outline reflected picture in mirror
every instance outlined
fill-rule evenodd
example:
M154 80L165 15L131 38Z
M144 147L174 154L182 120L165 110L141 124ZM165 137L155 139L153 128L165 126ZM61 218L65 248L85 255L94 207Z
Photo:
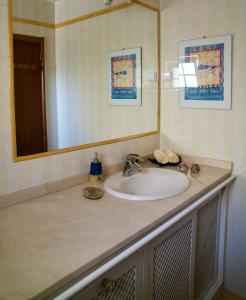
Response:
M120 1L109 8L105 8L102 1L80 0L60 0L56 1L44 0L12 0L12 11L13 62L15 122L16 157L20 157L64 149L94 145L101 143L154 132L158 130L158 16L157 12L146 7L125 1ZM108 59L110 54L125 49L141 49L141 55L137 57L136 63L141 63L141 68L137 67L135 76L129 84L136 84L137 105L124 105L124 100L119 105L114 105L110 91L112 87L112 77L109 73Z
M141 105L141 48L133 48L131 49L125 49L112 52L109 53L108 64L108 95L109 105Z

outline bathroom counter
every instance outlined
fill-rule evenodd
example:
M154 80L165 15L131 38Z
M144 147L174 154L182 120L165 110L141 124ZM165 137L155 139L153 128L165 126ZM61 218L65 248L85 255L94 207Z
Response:
M183 209L231 175L231 169L227 169L202 165L200 176L192 179L189 189L181 195L164 200L139 202L117 199L107 194L101 199L92 201L83 197L82 191L85 184L78 185L68 189L37 198L5 209L0 210L0 300L28 299L32 298L39 299L44 299L63 286L70 283L77 277L91 270L109 258L115 253L139 238Z

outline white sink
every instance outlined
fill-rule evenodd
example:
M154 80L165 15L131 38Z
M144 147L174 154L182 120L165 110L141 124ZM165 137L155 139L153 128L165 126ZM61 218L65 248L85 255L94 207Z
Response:
M175 196L180 194L187 190L189 186L190 182L187 176L177 171L167 169L153 168L144 168L142 172L134 175L130 177L123 177L122 172L114 174L107 179L104 184L104 190L113 196L124 199L131 200L141 201L150 200L156 200L163 199Z

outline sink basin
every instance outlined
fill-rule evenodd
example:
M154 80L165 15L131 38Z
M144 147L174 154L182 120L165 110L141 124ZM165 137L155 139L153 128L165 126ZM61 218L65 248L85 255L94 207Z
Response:
M134 175L130 177L123 177L122 172L114 174L107 179L104 184L104 190L113 196L124 199L131 200L141 201L150 200L158 200L167 198L175 196L180 194L187 190L190 184L189 180L187 176L177 171L167 169L153 168L144 168L142 172Z

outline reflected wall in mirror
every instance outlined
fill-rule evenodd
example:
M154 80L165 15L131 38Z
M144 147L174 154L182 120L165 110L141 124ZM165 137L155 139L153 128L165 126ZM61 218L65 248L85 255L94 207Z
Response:
M158 62L158 13L145 7L124 1L116 1L116 5L109 9L105 9L101 0L34 0L12 0L12 9L13 54L14 76L15 129L17 158L23 156L69 148L79 146L86 147L99 142L146 134L155 133L158 129ZM114 51L141 47L141 105L109 105L109 98L108 55Z

